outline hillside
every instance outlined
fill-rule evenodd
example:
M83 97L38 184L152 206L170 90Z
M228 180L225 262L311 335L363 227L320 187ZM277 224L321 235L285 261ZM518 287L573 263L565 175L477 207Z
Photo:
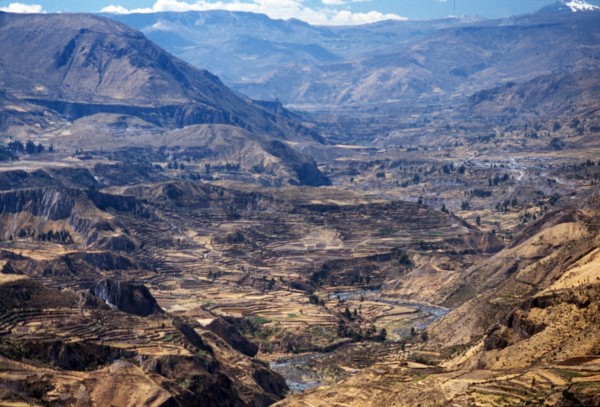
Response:
M582 70L571 73L546 75L520 84L509 83L500 87L478 92L471 96L467 107L472 115L483 120L506 123L543 122L553 120L560 123L572 124L572 120L577 116L579 120L592 121L587 125L593 127L600 118L598 114L600 107L598 96L600 92L600 70Z
M72 119L97 113L113 113L134 115L152 123L166 127L182 127L186 125L210 123L232 124L259 133L266 133L282 138L302 137L302 128L293 129L297 124L268 113L250 102L240 98L222 84L217 77L204 70L196 69L172 56L152 43L139 32L107 19L90 15L17 15L2 13L0 17L0 38L4 45L0 54L3 89L16 96L54 109ZM305 129L306 135L311 133Z
M4 45L0 51L0 86L5 91L2 101L2 129L12 136L41 138L60 147L76 150L101 148L107 150L148 145L139 135L165 134L162 145L151 144L158 148L171 145L169 131L191 125L215 125L213 138L219 138L221 126L227 126L243 144L252 144L257 152L254 158L239 164L247 168L266 165L275 159L286 169L294 183L317 186L330 184L311 158L293 150L293 142L319 143L323 140L316 132L295 120L292 115L261 106L238 96L207 71L197 69L165 52L138 32L119 23L98 16L63 14L35 15L19 15L0 13L0 40ZM212 148L212 156L222 162L239 161L241 157ZM207 147L201 137L194 143L191 136L185 146ZM90 132L90 121L94 123L92 134L100 130L98 135L84 141ZM273 150L273 142L279 142L283 147Z
M459 292L473 291L473 298L430 326L428 341L412 346L408 352L408 360L401 364L389 357L354 376L337 384L292 397L277 404L283 406L293 405L323 406L343 403L350 406L379 405L411 406L420 403L434 406L499 405L539 405L578 406L597 405L599 401L600 343L598 328L598 304L595 300L600 292L598 259L597 190L583 206L548 214L523 232L509 247L465 272Z

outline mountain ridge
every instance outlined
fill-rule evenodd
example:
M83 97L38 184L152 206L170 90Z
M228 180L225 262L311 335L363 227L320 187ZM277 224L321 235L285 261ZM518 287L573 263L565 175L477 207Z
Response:
M146 39L143 34L117 22L93 15L80 14L16 15L0 13L0 36L5 46L0 52L2 76L0 83L7 92L22 99L52 107L66 112L70 119L88 115L82 105L95 106L90 110L114 113L128 106L140 109L139 116L158 125L169 127L182 127L186 125L212 123L233 124L246 129L273 134L279 137L293 137L295 131L300 136L318 137L315 133L297 126L292 122L267 112L250 101L242 99L222 84L218 77L205 70L196 68L172 56ZM43 42L38 36L44 32ZM168 112L160 112L163 107ZM17 43L25 44L18 48Z
M498 20L456 19L421 21L382 22L358 27L316 27L242 13L222 15L216 12L160 13L149 15L114 15L109 17L132 25L160 41L174 53L196 65L206 60L234 89L255 99L278 99L289 105L315 108L340 105L349 106L410 102L414 98L445 98L464 93L468 94L497 85L496 80L519 82L558 71L563 67L580 63L586 58L591 65L599 52L592 39L599 25L596 12L573 12L565 5L570 3L555 4L537 12ZM560 45L549 50L537 38L561 38ZM231 20L232 16L242 19L250 29L236 26ZM318 54L307 52L307 45L320 50Z
M542 9L548 11L556 11L563 12L568 11L575 12L582 12L595 11L600 10L600 7L593 5L588 3L583 0L560 0L556 3L548 6Z
M57 14L21 15L0 13L0 40L4 45L0 50L0 85L5 95L1 113L7 119L2 122L3 131L17 135L24 131L23 122L28 123L29 138L42 134L57 146L67 146L76 150L105 147L108 151L118 144L121 148L136 146L149 136L139 137L144 133L152 134L161 133L167 134L166 145L170 145L169 136L173 130L206 125L200 133L214 128L216 137L220 135L219 126L231 126L239 143L252 145L255 152L251 161L242 163L247 168L260 167L276 158L279 166L286 167L291 181L314 186L329 185L329 181L318 169L313 159L300 152L291 152L297 142L321 144L324 140L314 129L302 123L299 118L273 103L254 102L237 94L224 85L217 76L203 69L197 69L170 54L150 41L140 32L112 20L90 14ZM126 121L124 117L137 118L129 122L137 135L112 140ZM188 147L206 142L205 136L186 137ZM213 159L230 159L230 154L215 148ZM280 142L284 147L272 149L274 141ZM96 130L91 134L88 128L91 122Z

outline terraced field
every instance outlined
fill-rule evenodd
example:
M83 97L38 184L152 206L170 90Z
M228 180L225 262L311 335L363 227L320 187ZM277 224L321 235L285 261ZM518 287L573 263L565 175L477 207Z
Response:
M334 352L335 357L346 354L348 345L357 352L344 365L334 369L314 367L329 378L339 377L339 368L350 373L382 360L387 348L376 345L386 329L393 340L404 338L410 326L421 324L429 318L427 310L386 301L385 287L426 264L454 274L502 246L499 241L456 217L413 203L372 201L342 193L333 200L323 200L323 191L306 189L299 195L291 190L274 198L273 190L254 191L172 180L163 183L107 188L101 191L64 190L33 187L29 192L35 205L24 204L17 215L0 214L7 219L0 244L0 267L5 272L0 289L33 291L35 300L22 306L0 301L0 345L6 353L37 359L54 369L102 369L116 359L140 360L143 366L153 360L180 358L194 364L201 363L197 357L219 360L221 368L232 380L235 391L247 400L263 396L274 402L285 387L260 369L258 364L230 348L253 349L236 335L237 329L257 344L258 357L273 361L300 352ZM152 316L140 316L117 312L109 297L99 298L98 283L105 280L145 284L161 311L148 311ZM77 381L88 380L85 375L63 376L53 371L49 383L69 382L46 398L66 397ZM143 298L143 292L125 294L126 307L146 307L150 304L128 304ZM73 238L65 241L48 241L58 228ZM151 369L145 366L135 380L143 386ZM40 213L58 213L59 221L50 222ZM224 328L212 327L214 320L222 321ZM178 388L185 389L194 382L184 382ZM365 294L347 297L344 292ZM394 361L402 364L405 355ZM39 352L27 344L37 344Z
M261 371L267 367L247 357L254 354L288 376L291 387L297 390L320 385L333 386L335 397L312 397L314 389L290 399L311 405L362 400L394 405L406 387L408 403L418 400L424 386L431 387L428 402L450 401L458 405L511 405L532 402L574 386L578 397L596 386L594 368L583 373L549 364L528 368L532 359L504 357L495 362L494 355L508 355L511 349L481 352L482 335L463 341L460 322L439 332L441 321L463 320L489 332L488 322L529 296L538 280L546 278L542 260L565 266L555 267L554 290L582 289L582 294L596 276L597 248L585 246L588 231L594 229L593 212L534 212L550 225L539 232L524 227L524 238L507 249L485 218L481 226L472 220L477 211L461 211L463 218L421 203L388 200L355 194L349 190L247 188L242 185L173 180L129 186L114 186L99 190L57 192L57 188L32 188L29 194L47 205L42 211L61 213L61 220L48 222L33 205L24 205L18 214L0 214L6 220L0 247L1 288L31 280L70 299L17 307L0 299L0 345L6 354L41 359L40 363L59 368L56 347L101 360L91 367L99 373L114 360L140 361L142 371L133 375L138 386L148 386L148 377L155 378L155 363L190 363L205 373L214 359L246 402L261 396L274 403L286 391L284 385ZM108 298L98 298L98 282L106 279L145 284L161 309L145 317L118 312ZM64 390L50 390L52 400L69 395L76 382L91 379L84 375L61 376L58 370L52 372L50 383L66 382ZM172 373L159 379L161 389L189 389L195 382ZM529 353L538 345L551 349L551 338L535 337L516 346ZM478 311L456 316L456 307L471 300L485 303ZM506 280L507 294L481 297L477 294ZM554 324L550 311L533 311L525 316L535 322L541 317ZM68 232L72 241L49 240L56 229ZM502 215L503 221L516 223L517 209ZM567 332L563 325L547 327L545 332ZM43 344L41 355L25 344ZM574 347L565 346L560 355L572 356ZM567 251L579 257L569 266ZM504 327L493 346L503 344ZM592 311L582 310L580 316L591 320ZM569 296L559 310L568 313ZM447 338L449 348L436 346ZM548 350L544 360L555 362ZM61 199L42 198L48 193ZM15 386L24 379L15 375ZM127 373L132 366L120 366Z
M368 302L352 301L344 305L336 300L335 293L350 290L377 289L426 264L442 263L446 272L457 273L471 262L501 247L500 243L457 218L416 204L404 203L354 205L354 198L338 204L306 204L309 199L276 201L268 195L255 194L250 197L229 190L224 197L199 206L189 195L185 202L165 200L151 210L157 220L149 222L131 215L119 214L120 218L133 238L145 244L132 255L150 266L143 281L150 286L161 306L169 312L192 315L202 307L224 316L266 319L265 327L276 325L277 329L301 336L310 327L324 327L328 332L335 331L338 317L345 307L360 308L364 324L375 323L379 329L398 322L398 317L411 314L414 310L377 302L375 297ZM123 271L124 276L134 279L141 277L140 270ZM322 305L309 302L309 297L316 289L315 296L324 301ZM142 197L150 192L136 190ZM323 343L323 338L312 338L317 343Z

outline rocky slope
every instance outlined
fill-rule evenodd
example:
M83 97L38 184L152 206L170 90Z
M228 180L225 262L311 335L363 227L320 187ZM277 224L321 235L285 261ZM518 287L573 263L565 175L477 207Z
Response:
M467 108L470 114L477 118L489 122L518 124L519 123L547 122L552 124L558 121L557 130L564 124L571 125L576 117L581 121L588 121L588 127L597 125L598 118L597 113L599 106L598 94L600 93L600 69L582 70L571 73L554 74L542 76L520 84L511 83L488 90L478 92L471 96Z
M599 344L594 321L597 311L593 309L592 300L598 287L596 254L598 242L595 211L571 209L562 212L549 214L524 231L524 235L504 251L466 273L464 284L471 287L477 295L430 328L431 332L440 343L450 346L475 342L484 336L480 366L492 366L496 368L510 368L527 366L535 362L557 362L578 356L597 353ZM570 334L559 333L570 325ZM572 338L580 335L575 344ZM581 321L573 327L573 321Z

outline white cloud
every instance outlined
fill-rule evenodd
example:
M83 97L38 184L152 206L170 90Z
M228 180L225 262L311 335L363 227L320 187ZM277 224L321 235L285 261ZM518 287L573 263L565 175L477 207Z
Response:
M100 11L105 13L120 14L127 14L131 12L127 9L121 6L110 5L110 6L105 7Z
M218 10L251 12L265 14L272 18L285 20L293 18L299 19L314 25L348 25L365 24L389 19L404 20L404 18L395 14L386 14L375 11L364 13L356 13L346 10L339 10L332 6L346 3L346 0L321 0L326 6L319 8L312 8L304 5L304 0L251 0L247 2L240 0L229 2L218 0L199 0L192 3L176 0L156 0L155 4L150 8L127 9L119 5L113 5L103 8L102 12L123 14L130 13L149 13L171 11L177 12ZM350 0L354 3L358 0Z
M331 18L331 23L334 25L355 25L366 24L386 20L406 20L406 19L394 14L384 14L376 11L372 11L367 13L354 13L349 11L343 10L345 11L340 11Z
M28 5L20 3L11 3L6 7L0 7L0 11L14 13L42 13L44 8L40 5Z

